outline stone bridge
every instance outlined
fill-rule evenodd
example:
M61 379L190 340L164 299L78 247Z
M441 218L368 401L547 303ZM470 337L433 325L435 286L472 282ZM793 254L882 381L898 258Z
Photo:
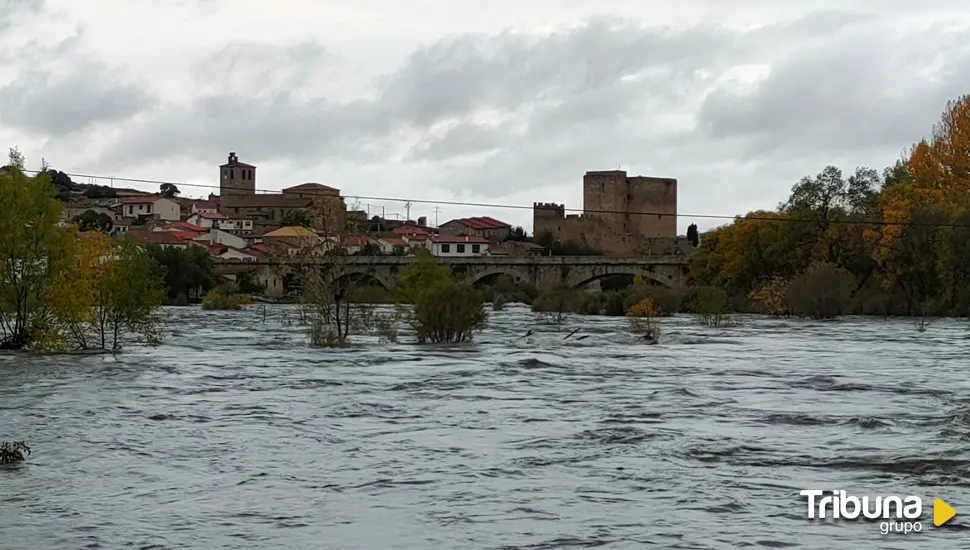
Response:
M679 255L639 257L573 256L511 257L482 256L476 257L438 257L438 261L452 267L455 273L473 284L488 282L504 275L520 283L529 283L540 289L561 288L579 288L610 275L639 275L646 280L668 286L678 286L685 282L687 270L687 257ZM321 265L337 264L341 276L366 276L375 280L386 288L393 288L399 281L401 270L418 259L414 256L351 256L342 258L318 260ZM305 262L270 259L250 261L216 259L215 272L222 275L269 270L277 274L289 272Z

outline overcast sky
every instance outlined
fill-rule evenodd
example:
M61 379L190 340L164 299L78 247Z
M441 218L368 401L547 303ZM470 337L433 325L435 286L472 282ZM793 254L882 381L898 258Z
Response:
M970 13L964 0L797 0L323 0L0 0L0 146L18 146L34 168L44 156L55 168L69 172L218 185L218 168L230 150L257 167L257 187L271 191L309 181L339 187L345 196L369 196L524 205L555 201L581 209L583 172L621 167L631 173L679 179L680 231L693 221L704 229L724 222L694 218L690 214L730 215L777 205L799 178L835 163L847 172L862 164L882 169L912 143L930 132L946 101L970 90ZM531 228L531 211L441 205L438 222L465 215L489 215ZM435 217L434 205L414 204L410 215ZM202 196L211 190L182 186L183 195ZM388 213L405 213L402 204L386 203ZM372 214L381 212L377 202L368 200Z

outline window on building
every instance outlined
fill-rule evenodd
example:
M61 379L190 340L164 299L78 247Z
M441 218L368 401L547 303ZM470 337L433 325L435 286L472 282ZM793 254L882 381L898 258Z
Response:
M441 252L444 253L450 253L450 245L448 244L442 244L441 247Z
M457 253L464 253L465 251L465 246L466 245L460 244L458 245L457 246Z
M229 177L230 179L234 179L234 169L230 169L229 173Z
M472 245L472 252L476 254L480 253L480 245L474 244L476 245Z

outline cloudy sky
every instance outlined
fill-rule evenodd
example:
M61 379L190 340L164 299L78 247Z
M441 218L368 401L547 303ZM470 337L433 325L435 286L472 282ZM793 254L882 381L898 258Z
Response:
M583 172L621 167L631 173L678 178L681 232L694 220L702 229L724 222L689 215L729 215L778 204L798 178L834 163L848 172L860 164L880 168L893 162L908 145L929 133L946 101L970 90L970 13L963 0L797 0L333 0L0 0L0 146L18 146L33 166L44 156L57 170L218 186L218 168L230 150L257 167L257 187L271 191L312 180L337 187L346 195L520 205L556 201L581 209ZM440 205L439 221L466 215L490 215L531 228L531 210ZM367 200L372 213L404 213L404 205ZM410 215L435 217L434 205L413 204ZM203 196L209 188L182 186L184 195Z

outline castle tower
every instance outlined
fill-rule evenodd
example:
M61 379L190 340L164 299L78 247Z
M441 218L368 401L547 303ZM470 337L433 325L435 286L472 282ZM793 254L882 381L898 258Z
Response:
M235 152L230 152L227 163L220 166L220 186L221 204L227 207L235 198L255 195L255 175L256 167L239 161Z

